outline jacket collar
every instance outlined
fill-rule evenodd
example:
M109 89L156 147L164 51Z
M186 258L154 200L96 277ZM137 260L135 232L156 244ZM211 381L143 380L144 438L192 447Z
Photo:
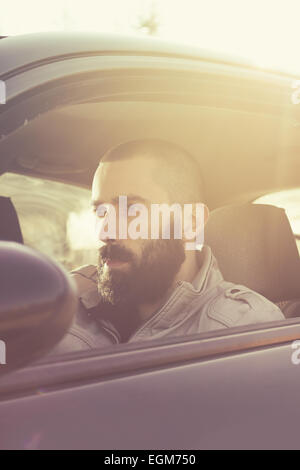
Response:
M176 287L163 306L148 319L129 339L129 341L134 341L145 338L154 337L167 330L170 330L185 322L187 317L192 314L197 303L197 309L206 303L206 299L211 295L211 290L224 279L218 267L217 262L209 246L203 246L202 250L199 252L198 257L200 269L192 283L185 281L179 281Z
M216 258L214 256L211 249L208 245L204 245L201 251L197 252L197 257L199 266L199 270L197 274L192 283L185 282L185 284L198 293L205 291L206 289L214 286L224 279L219 269Z

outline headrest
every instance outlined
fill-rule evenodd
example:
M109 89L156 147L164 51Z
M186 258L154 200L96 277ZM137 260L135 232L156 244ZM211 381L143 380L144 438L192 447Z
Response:
M13 242L23 243L23 239L21 230L17 214L12 202L10 198L4 197L0 197L0 241L15 241Z
M291 299L300 298L300 260L296 243L290 224L284 210L270 205L250 204L227 206L212 211L205 227L204 237L204 243L211 247L225 280L244 285L258 292L274 302Z

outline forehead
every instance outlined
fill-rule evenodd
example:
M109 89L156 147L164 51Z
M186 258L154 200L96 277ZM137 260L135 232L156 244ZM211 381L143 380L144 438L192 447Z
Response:
M159 160L150 156L144 155L138 155L130 158L119 160L112 160L102 161L99 165L94 177L92 191L92 198L94 201L109 202L121 195L135 195L148 201L160 203L167 202L167 190L163 186L156 183L155 177L160 170Z

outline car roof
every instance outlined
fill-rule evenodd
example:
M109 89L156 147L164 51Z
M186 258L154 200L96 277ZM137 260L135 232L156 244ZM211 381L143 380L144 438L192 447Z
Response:
M214 52L185 44L180 44L143 36L85 32L49 32L47 33L37 33L7 37L2 38L0 42L0 77L24 67L36 67L40 63L58 60L68 57L95 55L144 55L163 56L194 59L249 67L254 65L238 57Z
M149 38L90 33L39 33L8 38L0 40L0 80L5 69L8 76L36 68L43 64L51 64L71 58L101 55L115 55L117 62L125 56L125 68L129 57L145 59L148 54L166 67L168 61L163 58L178 57L179 71L187 58L200 62L199 72L205 86L195 85L192 90L190 78L175 77L173 67L167 82L169 91L171 82L176 94L188 89L187 101L162 100L161 93L165 93L165 84L159 89L155 78L155 95L160 100L137 100L122 96L109 102L98 100L94 103L68 103L59 101L59 109L54 108L39 114L36 120L32 108L28 111L28 102L24 106L24 114L13 110L15 121L3 115L3 138L1 144L2 161L8 162L2 166L18 173L30 174L89 187L95 166L105 151L123 141L149 137L162 139L178 144L190 152L199 162L208 200L210 207L216 207L236 198L250 200L263 194L269 190L277 190L298 185L297 171L282 172L281 168L297 168L298 148L297 126L300 121L298 107L291 102L291 83L289 78L254 70L236 60L223 56L212 56L207 52L185 45L177 45ZM191 92L198 94L201 90L201 101L190 101ZM126 86L124 75L120 75L121 94ZM203 73L202 66L208 64L212 74ZM147 88L141 85L143 93L148 90L149 77L146 78ZM222 70L213 81L217 69ZM228 184L231 180L234 173L234 184ZM58 93L55 87L51 93ZM107 84L112 79L107 77Z

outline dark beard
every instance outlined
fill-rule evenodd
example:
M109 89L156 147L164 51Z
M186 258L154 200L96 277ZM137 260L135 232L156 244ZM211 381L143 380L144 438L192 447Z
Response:
M119 245L111 243L106 245L99 250L98 275L98 290L102 304L106 304L114 307L118 310L122 308L125 311L135 310L137 305L144 303L151 303L160 299L168 290L171 287L175 277L185 259L185 252L182 240L153 240L146 242L140 259L124 248ZM110 271L105 275L103 271L103 267L106 259L130 262L130 268L126 272L118 271Z

